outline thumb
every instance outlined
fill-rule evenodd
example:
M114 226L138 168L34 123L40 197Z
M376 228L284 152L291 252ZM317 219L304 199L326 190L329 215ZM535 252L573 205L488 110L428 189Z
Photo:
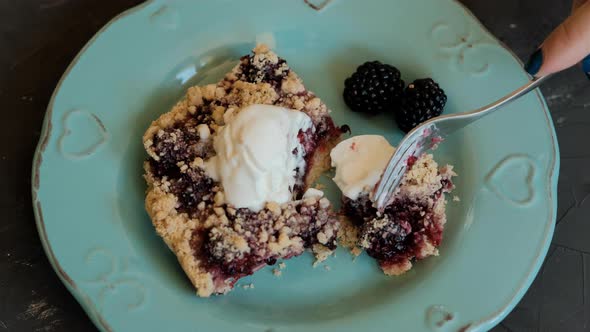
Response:
M533 54L525 66L526 71L533 76L543 76L566 69L576 64L590 54L590 2L586 2L575 11L571 16L549 35L542 45L540 49Z

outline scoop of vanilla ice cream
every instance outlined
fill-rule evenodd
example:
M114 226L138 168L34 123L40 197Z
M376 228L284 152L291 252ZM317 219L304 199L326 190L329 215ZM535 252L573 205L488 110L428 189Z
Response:
M336 168L336 173L333 179L344 195L355 201L362 192L370 192L376 185L395 150L383 136L375 135L360 135L348 139L341 142L333 148L330 154L332 162L332 166Z
M229 120L214 138L213 146L217 154L205 163L205 170L208 176L222 183L224 189L226 202L238 208L248 208L255 211L262 209L266 202L272 201L281 204L292 200L292 190L296 182L296 169L303 170L305 166L304 149L299 140L298 136L299 132L308 130L312 125L312 121L305 113L281 107L266 105L251 105L233 113Z

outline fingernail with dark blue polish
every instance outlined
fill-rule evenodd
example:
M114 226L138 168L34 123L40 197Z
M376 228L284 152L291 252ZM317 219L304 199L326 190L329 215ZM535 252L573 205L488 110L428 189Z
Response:
M589 54L582 62L582 66L585 73L589 80L590 78L590 56Z
M542 49L539 49L533 53L529 59L525 66L525 69L530 75L535 76L539 71L541 67L543 62L543 58Z

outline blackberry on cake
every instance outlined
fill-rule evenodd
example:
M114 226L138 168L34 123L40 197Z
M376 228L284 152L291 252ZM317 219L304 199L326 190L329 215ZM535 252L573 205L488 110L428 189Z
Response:
M302 81L290 68L285 60L280 58L265 45L258 45L250 55L246 55L219 83L189 88L185 97L166 113L153 122L144 135L143 140L148 157L144 164L147 185L146 209L157 232L173 252L200 296L205 297L230 291L238 280L267 265L302 254L307 248L323 259L335 248L339 222L330 204L321 191L308 189L321 173L330 167L329 152L339 141L343 130L335 125L325 104L303 85Z
M377 114L386 111L393 112L400 102L404 87L404 82L401 78L400 71L393 66L376 61L365 62L365 63L358 67L356 71L350 77L345 80L345 87L343 93L344 101L351 110L357 112L371 114Z
M430 78L416 80L405 89L402 97L400 107L396 109L395 116L398 126L403 132L408 132L423 122L442 114L447 101L447 96L437 83Z
M332 162L337 171L334 180L343 193L343 204L342 211L348 219L341 234L341 243L356 251L363 249L376 260L386 275L400 275L411 269L413 262L438 254L438 248L441 243L446 222L446 194L453 189L452 178L455 174L451 165L439 167L430 153L408 159L408 168L391 201L387 203L383 212L374 208L371 195L395 149L380 135L363 135L350 138L337 145L331 152Z

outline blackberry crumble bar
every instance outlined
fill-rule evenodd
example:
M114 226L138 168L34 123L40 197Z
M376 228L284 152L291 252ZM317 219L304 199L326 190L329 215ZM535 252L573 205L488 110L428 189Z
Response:
M339 141L343 130L335 125L325 104L304 86L300 78L290 69L285 60L280 58L265 45L258 45L251 54L241 58L239 64L217 84L189 88L185 97L168 112L153 122L144 135L143 142L149 158L144 162L145 176L148 187L145 201L146 209L158 233L173 252L200 296L205 297L230 291L238 279L251 274L266 265L274 265L278 259L286 259L302 254L305 249L310 249L323 258L335 248L339 222L332 210L330 202L319 192L308 189L321 173L330 168L329 152ZM231 168L227 173L213 171L217 167L225 167L231 162L220 162L226 153L235 153L223 147L224 139L232 140L234 135L254 134L253 142L272 143L276 149L275 137L267 137L262 133L238 127L240 123L250 123L247 117L253 117L259 128L273 128L273 123L266 124L258 114L275 114L277 119L299 118L302 124L292 137L277 141L295 146L284 154L288 165L298 165L295 169L288 169L277 188L277 166L269 170L252 158L250 148L259 151L251 144L240 157L253 170L263 175L260 179ZM237 180L267 181L263 185L274 186L284 197L285 189L289 199L281 201L251 201L243 206L235 206L232 194L226 191L232 176L243 176ZM259 193L259 187L245 187L253 193L242 197L269 197Z
M414 261L438 254L438 248L441 243L446 219L446 194L454 188L451 177L456 176L451 165L439 167L430 153L408 159L408 169L392 200L383 211L379 211L372 206L371 194L388 161L395 149L381 136L366 135L353 137L340 143L332 152L332 161L336 167L335 181L343 192L342 212L347 219L343 224L340 241L341 245L349 247L356 256L364 249L368 255L376 259L383 272L388 275L400 275L411 269Z

